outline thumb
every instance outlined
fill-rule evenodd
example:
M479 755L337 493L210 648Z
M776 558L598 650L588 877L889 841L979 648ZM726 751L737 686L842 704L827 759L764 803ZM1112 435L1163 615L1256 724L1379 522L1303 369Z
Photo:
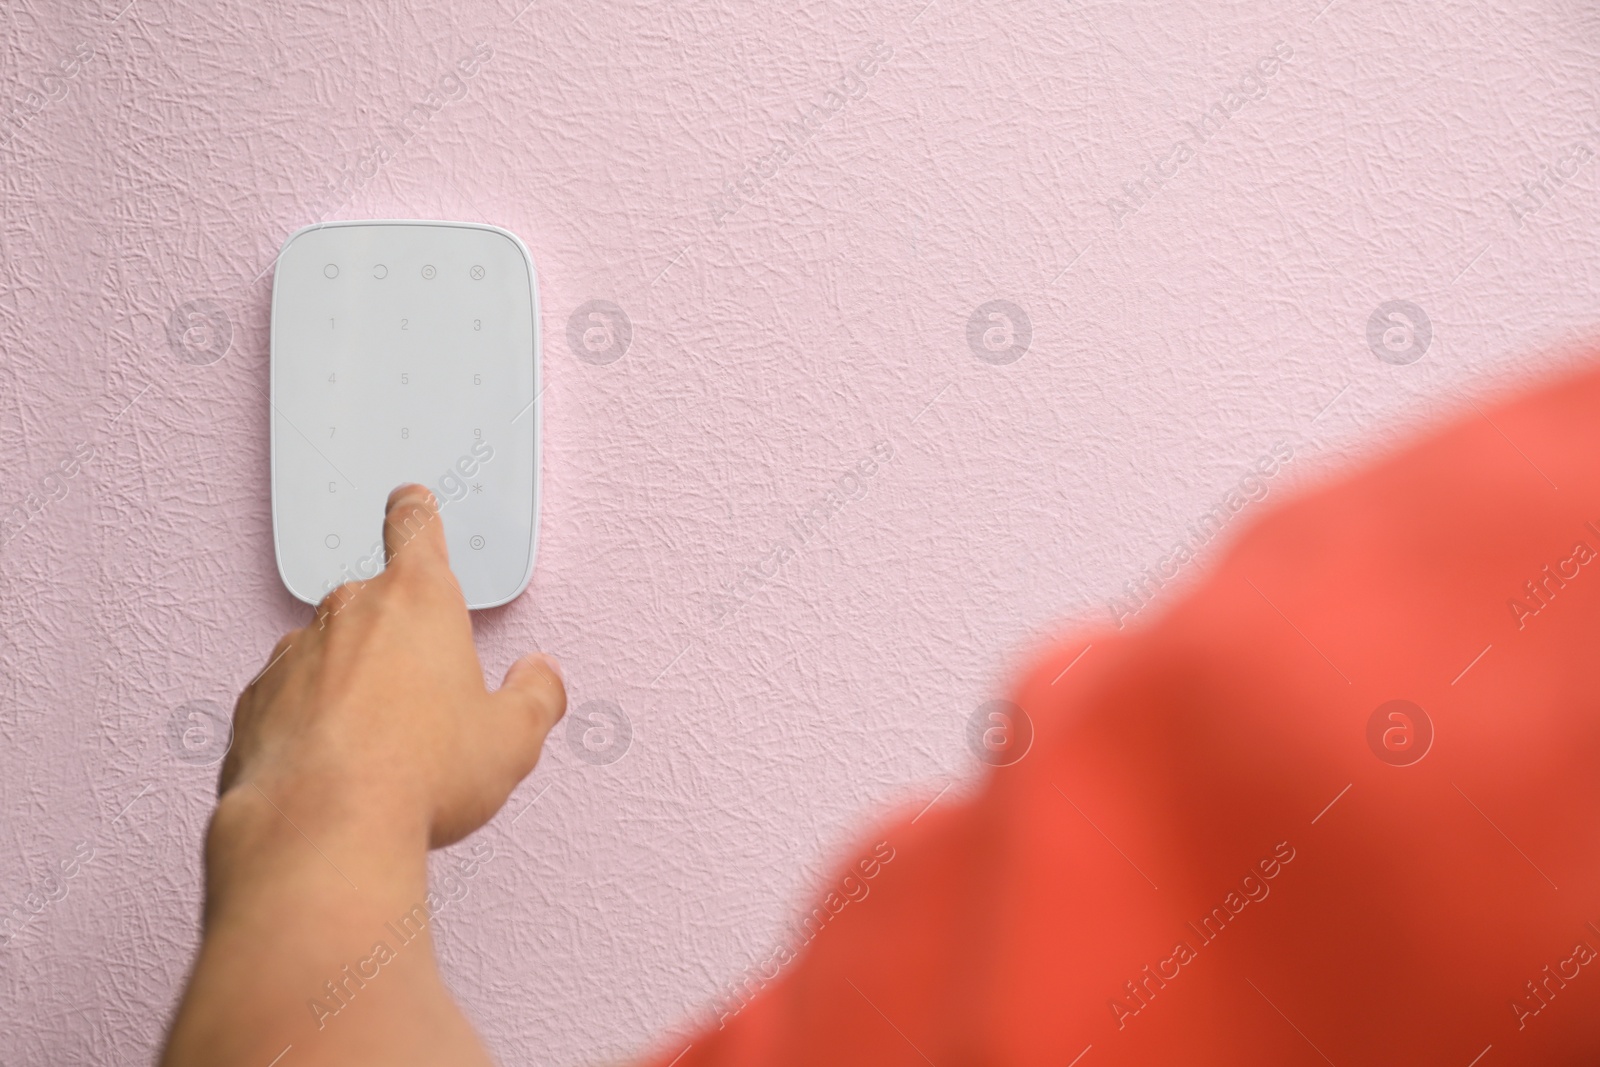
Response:
M508 736L526 764L523 775L530 770L547 735L566 712L566 694L559 668L553 657L538 653L531 653L514 662L508 670L500 687L490 698Z

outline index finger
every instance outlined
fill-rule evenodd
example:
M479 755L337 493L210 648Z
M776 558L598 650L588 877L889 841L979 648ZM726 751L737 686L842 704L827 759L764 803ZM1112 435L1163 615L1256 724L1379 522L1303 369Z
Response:
M387 499L383 533L386 568L440 565L448 569L448 555L443 526L436 499L429 489L419 484L406 484L395 489Z

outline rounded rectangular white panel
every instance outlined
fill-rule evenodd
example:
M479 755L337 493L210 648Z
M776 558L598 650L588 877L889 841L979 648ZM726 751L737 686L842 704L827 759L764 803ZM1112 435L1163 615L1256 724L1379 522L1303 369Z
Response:
M271 312L271 438L274 535L279 572L291 594L313 604L342 582L374 576L383 568L382 529L385 501L394 487L411 481L428 485L439 499L451 564L470 609L504 605L526 588L534 567L539 509L540 342L537 276L527 249L515 235L494 226L450 222L373 221L329 223L308 227L288 237L277 261Z

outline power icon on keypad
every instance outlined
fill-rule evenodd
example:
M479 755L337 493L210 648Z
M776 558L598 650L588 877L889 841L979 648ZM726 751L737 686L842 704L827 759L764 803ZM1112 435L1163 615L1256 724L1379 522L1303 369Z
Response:
M484 538L480 535L473 535L469 541L469 546L475 550L481 550L486 543Z
M422 267L421 272L421 276L426 280L430 280L434 279L437 273L435 267L431 264L427 264Z

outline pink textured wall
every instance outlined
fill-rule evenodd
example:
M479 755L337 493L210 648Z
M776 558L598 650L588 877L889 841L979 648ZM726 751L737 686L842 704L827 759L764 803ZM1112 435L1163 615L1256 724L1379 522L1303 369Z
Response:
M138 1063L152 1056L196 940L200 839L213 796L217 749L205 727L306 612L280 586L270 550L265 362L271 258L287 232L320 218L407 217L484 220L521 234L542 270L547 387L541 558L528 594L477 619L488 674L534 646L563 660L580 729L556 734L538 771L485 833L492 859L463 846L439 940L449 980L506 1062L570 1065L626 1055L700 1017L791 937L791 917L876 810L961 794L977 772L967 724L1038 634L1133 612L1125 585L1162 566L1213 503L1239 503L1236 525L1313 476L1529 371L1596 317L1600 106L1596 16L1579 0L1433 5L1384 0L1122 4L1022 0L588 5L567 0L320 4L283 0L36 0L0 7L0 715L0 1061ZM621 308L616 350L583 347L591 300ZM1292 454L1259 483L1246 475L1275 448Z

